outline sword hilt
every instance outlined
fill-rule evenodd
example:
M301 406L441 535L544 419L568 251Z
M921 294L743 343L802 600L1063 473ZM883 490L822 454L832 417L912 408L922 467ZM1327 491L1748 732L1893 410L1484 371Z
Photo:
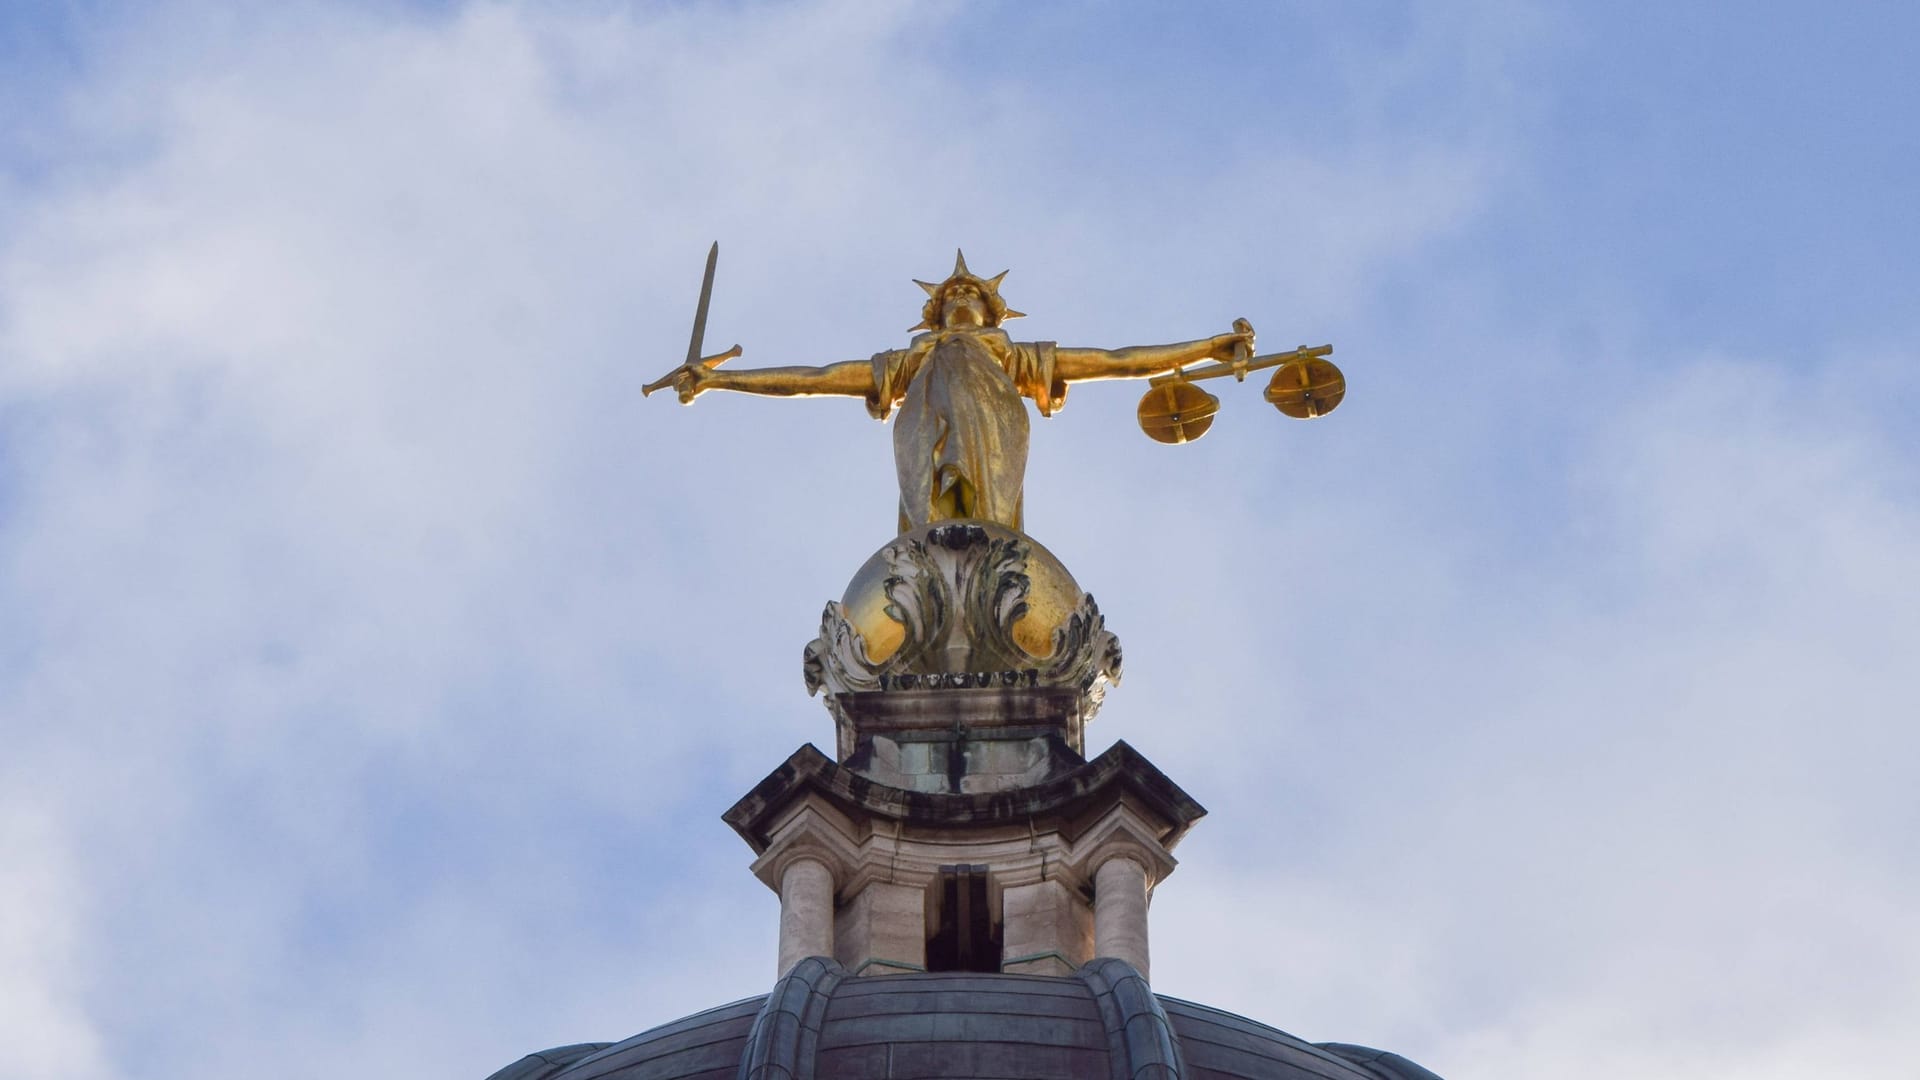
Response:
M742 347L737 344L725 352L680 365L658 380L643 387L642 392L643 398L656 391L672 385L678 377L694 368L710 369L731 359L739 357L743 352Z

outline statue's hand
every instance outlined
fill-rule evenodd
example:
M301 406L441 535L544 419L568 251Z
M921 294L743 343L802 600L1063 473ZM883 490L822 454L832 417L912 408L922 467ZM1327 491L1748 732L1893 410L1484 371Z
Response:
M691 404L697 395L710 387L715 372L703 361L699 363L684 365L673 373L671 384L676 393L681 404Z
M1233 332L1215 336L1210 339L1211 351L1210 358L1236 367L1245 363L1255 353L1255 332L1249 321L1243 318L1235 320Z
M721 364L742 354L741 347L737 344L725 352L703 358L676 368L660 379L642 388L642 395L646 396L657 390L672 386L682 404L690 404L699 393L716 385L714 368Z

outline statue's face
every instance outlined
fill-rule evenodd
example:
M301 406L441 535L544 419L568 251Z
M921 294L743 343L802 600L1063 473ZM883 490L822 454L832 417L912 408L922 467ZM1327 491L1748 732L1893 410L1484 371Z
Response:
M945 290L942 295L942 322L946 327L969 326L982 326L986 322L988 310L984 299L975 287L967 284L957 284Z

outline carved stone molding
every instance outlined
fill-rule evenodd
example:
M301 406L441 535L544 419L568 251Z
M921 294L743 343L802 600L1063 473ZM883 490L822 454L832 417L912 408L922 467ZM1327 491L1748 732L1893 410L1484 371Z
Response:
M827 706L842 723L850 720L842 696L932 689L961 695L982 690L1067 689L1075 693L1077 719L1082 724L1098 710L1108 684L1120 680L1122 657L1117 637L1108 631L1093 596L1079 591L1058 561L1023 534L990 523L951 522L903 535L876 555L884 571L875 597L862 592L874 586L858 577L845 600L826 604L818 637L804 650L804 677L810 695L825 692ZM877 632L900 639L889 649L870 649L868 638ZM1036 574L1047 584L1043 601L1034 603ZM1042 639L1051 647L1043 652L1034 650Z

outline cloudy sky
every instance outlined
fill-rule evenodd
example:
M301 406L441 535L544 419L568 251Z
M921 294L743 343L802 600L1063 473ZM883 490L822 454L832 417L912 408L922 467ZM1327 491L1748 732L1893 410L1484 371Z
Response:
M1088 385L1034 433L1027 525L1098 597L1129 658L1089 743L1131 742L1210 809L1154 903L1155 986L1319 1039L1390 1047L1453 1079L1910 1077L1920 1046L1920 688L1920 141L1910 57L1920 18L1908 3L729 3L26 3L0 13L0 1074L10 1078L481 1077L534 1048L623 1036L771 984L777 907L718 814L802 742L832 746L828 715L802 691L799 651L853 570L893 533L890 433L854 402L639 398L682 353L707 244L723 248L707 341L759 364L846 360L898 345L957 245L1027 313L1015 336L1103 346L1199 338L1248 316L1267 348L1334 341L1351 393L1332 418L1297 424L1233 385L1206 441L1168 449L1135 429L1136 386Z

